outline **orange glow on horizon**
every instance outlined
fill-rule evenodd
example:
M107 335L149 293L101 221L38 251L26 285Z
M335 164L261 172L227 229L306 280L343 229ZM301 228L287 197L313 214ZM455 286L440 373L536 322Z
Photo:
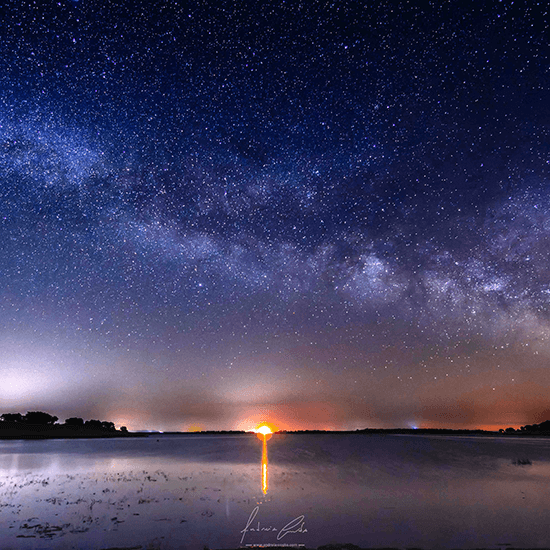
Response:
M257 427L252 430L256 433L269 434L275 433L280 429L273 424L268 422L261 422L261 423L257 425Z
M273 434L277 429L272 425L266 423L262 423L252 431L257 434L258 438L265 441L271 438Z

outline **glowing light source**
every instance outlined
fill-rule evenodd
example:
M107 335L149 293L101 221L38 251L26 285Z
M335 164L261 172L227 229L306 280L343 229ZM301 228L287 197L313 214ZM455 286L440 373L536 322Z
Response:
M265 438L270 439L272 435L277 430L276 426L263 422L257 426L253 431L257 434L258 438L261 439Z

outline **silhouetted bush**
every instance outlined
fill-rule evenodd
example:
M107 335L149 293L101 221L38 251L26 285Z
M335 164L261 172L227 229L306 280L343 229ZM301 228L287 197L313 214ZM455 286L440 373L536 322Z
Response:
M22 420L27 424L40 425L53 425L58 420L58 416L53 416L47 413L39 411L29 411Z
M529 434L550 434L550 419L539 424L529 425L522 426L516 433ZM512 433L508 431L514 428L508 428L505 433Z
M65 426L83 427L84 425L84 421L82 418L76 417L72 417L65 420Z
M92 419L93 420L88 420L84 423L85 428L97 430L101 430L102 428L102 423L100 420L96 420Z
M68 417L63 424L56 424L58 417L39 411L29 411L25 416L20 413L6 413L0 414L0 439L13 438L17 439L63 437L71 438L78 437L114 437L122 435L131 436L126 427L118 431L112 421L91 420L85 421L79 417Z
M14 422L16 423L23 422L23 417L24 416L19 413L5 413L0 416L0 417L2 421L7 422Z

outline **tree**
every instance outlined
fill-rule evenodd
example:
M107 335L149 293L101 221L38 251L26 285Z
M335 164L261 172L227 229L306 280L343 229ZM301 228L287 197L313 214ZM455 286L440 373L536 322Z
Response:
M84 424L86 428L97 430L101 430L102 428L102 422L98 420L92 420L87 420Z
M16 422L18 423L23 422L23 416L19 413L5 413L0 416L0 417L2 421L7 422Z
M82 418L76 417L72 417L65 420L65 425L68 426L79 427L83 427L84 425L84 421Z
M128 430L126 426L121 426L120 431L126 433L128 432Z
M117 431L113 422L106 421L102 421L104 422L101 422L101 428L106 431Z
M39 411L30 411L25 415L24 419L25 423L29 424L42 425L53 425L58 420L58 416L53 416L47 413Z

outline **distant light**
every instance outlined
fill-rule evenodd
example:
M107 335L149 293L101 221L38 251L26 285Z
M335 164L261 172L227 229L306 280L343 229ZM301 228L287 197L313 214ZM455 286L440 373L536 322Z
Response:
M264 422L259 425L253 431L259 439L267 440L271 438L274 432L277 431L277 428Z
M257 424L255 428L250 430L257 434L265 435L269 435L274 433L278 431L279 427L270 422L263 421Z

